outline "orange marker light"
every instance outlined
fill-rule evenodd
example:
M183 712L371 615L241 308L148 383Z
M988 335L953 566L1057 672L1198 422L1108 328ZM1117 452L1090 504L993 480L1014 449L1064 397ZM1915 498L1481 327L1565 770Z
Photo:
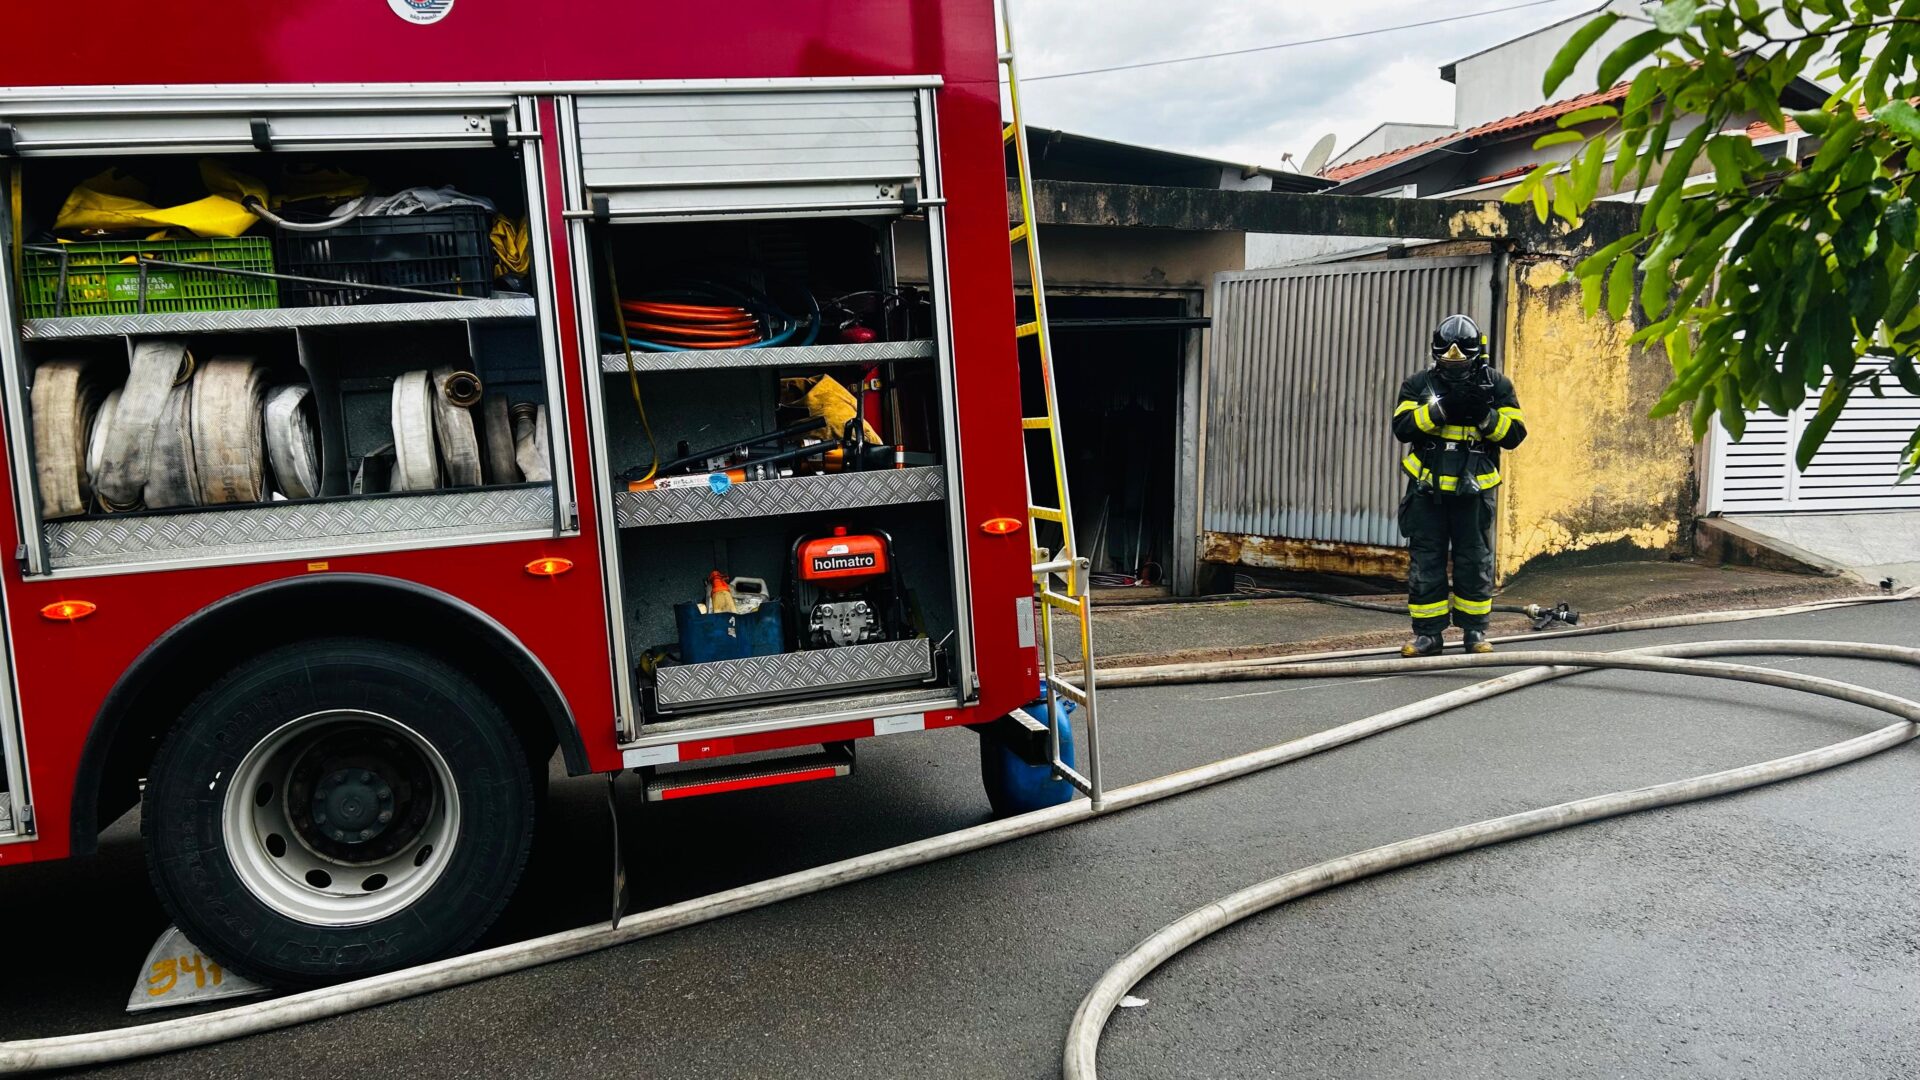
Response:
M570 571L574 565L572 561L564 558L554 557L543 557L532 561L526 564L525 569L530 574L543 577L553 577Z
M44 606L41 610L43 617L58 621L76 621L92 614L98 609L96 604L82 600L64 600Z
M1024 527L1022 522L1018 519L1006 517L1000 517L987 520L980 525L981 530L991 535L1007 535L1019 531Z

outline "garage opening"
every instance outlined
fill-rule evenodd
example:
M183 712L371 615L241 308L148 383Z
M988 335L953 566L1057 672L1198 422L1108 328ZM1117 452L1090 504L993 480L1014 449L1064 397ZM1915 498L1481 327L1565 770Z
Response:
M1080 551L1092 560L1095 588L1168 585L1173 559L1183 384L1191 337L1206 321L1189 315L1189 300L1177 297L1063 296L1048 297L1062 430L1068 455L1068 477ZM1025 416L1045 412L1037 363L1024 364L1023 403ZM1028 455L1038 463L1048 452L1043 433L1029 432ZM1037 481L1032 496L1043 505L1053 500L1051 481ZM1059 542L1050 525L1042 530L1041 543L1051 546ZM1021 298L1021 320L1031 319L1031 300ZM1029 339L1021 342L1030 362L1036 345Z

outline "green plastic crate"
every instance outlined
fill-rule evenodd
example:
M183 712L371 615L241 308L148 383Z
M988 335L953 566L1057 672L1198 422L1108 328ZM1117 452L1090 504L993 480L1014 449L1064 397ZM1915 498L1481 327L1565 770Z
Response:
M275 269L270 237L240 237L167 240L91 241L58 245L65 254L65 304L59 305L63 258L45 249L24 251L22 282L25 318L141 314L140 273L135 256L269 273ZM149 266L146 279L145 313L160 313L277 308L277 283L270 279Z

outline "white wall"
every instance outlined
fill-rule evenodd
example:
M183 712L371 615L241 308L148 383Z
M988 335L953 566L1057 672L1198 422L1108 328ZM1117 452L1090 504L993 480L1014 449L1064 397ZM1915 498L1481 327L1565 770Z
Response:
M1338 165L1428 141L1455 130L1445 125L1388 122L1380 125L1329 161L1328 165Z
M1546 103L1540 89L1546 68L1563 44L1592 18L1584 14L1455 62L1456 126L1463 129L1532 109ZM1613 0L1613 9L1624 16L1587 54L1555 92L1556 100L1595 91L1599 62L1617 45L1649 27L1634 0Z

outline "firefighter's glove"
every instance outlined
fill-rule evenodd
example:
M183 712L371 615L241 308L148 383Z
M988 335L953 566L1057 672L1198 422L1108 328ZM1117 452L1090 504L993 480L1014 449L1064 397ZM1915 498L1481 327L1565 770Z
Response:
M1448 414L1458 420L1480 417L1492 404L1491 395L1487 388L1475 381L1451 388L1447 391L1445 404Z
M1491 433L1497 425L1500 418L1499 410L1489 407L1485 409L1484 414L1477 424L1477 429L1483 433Z

